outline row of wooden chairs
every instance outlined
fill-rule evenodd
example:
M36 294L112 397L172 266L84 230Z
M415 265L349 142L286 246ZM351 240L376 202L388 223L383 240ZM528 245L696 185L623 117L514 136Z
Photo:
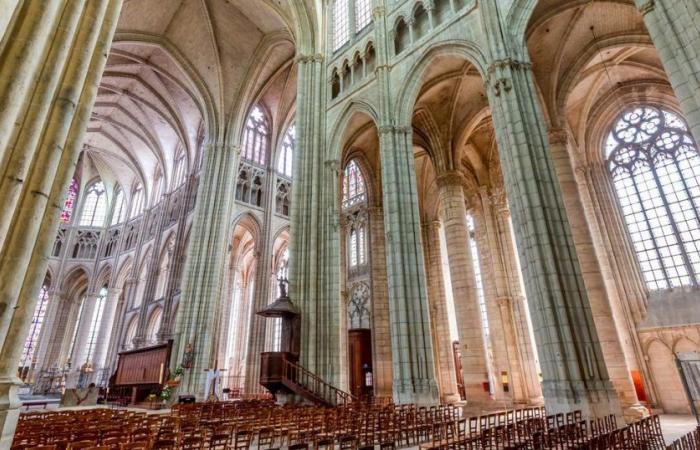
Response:
M524 419L511 424L499 425L481 430L476 434L459 433L456 438L430 442L421 446L421 450L601 450L605 449L626 450L664 450L665 446L658 416L652 416L621 428L611 428L615 422L611 417L593 421L580 420L581 414L574 414L561 420L554 416L548 416L543 419L537 418Z
M668 446L667 445L667 450L700 450L700 425L696 429L673 442Z

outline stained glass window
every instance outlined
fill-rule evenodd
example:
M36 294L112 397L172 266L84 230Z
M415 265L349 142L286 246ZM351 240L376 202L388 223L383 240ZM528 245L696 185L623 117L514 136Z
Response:
M349 244L349 248L350 266L353 267L358 265L357 249L358 247L358 232L353 228L350 232Z
M355 28L356 32L360 31L370 24L372 20L371 8L372 0L355 0L355 22L356 20Z
M277 169L278 173L289 178L292 178L292 162L295 145L295 126L291 125L285 134L282 142L282 146L278 160Z
M335 0L333 10L333 50L337 50L345 44L349 39L349 17L348 0Z
M269 129L266 117L261 108L256 104L252 109L247 119L243 143L243 158L247 160L261 165L265 165L266 161L269 143Z
M117 187L115 195L114 207L113 210L110 225L115 225L124 221L126 212L124 194L123 190L119 187Z
M39 338L46 311L47 304L49 299L47 286L45 284L40 290L37 303L34 312L28 336L25 342L19 365L20 368L28 367L32 364L36 347L39 342Z
M683 119L673 112L648 105L634 108L623 113L615 123L607 139L605 151L609 168L619 202L645 282L651 291L683 286L698 285L700 274L700 157L696 145Z
M62 211L60 217L61 223L69 223L71 218L78 192L79 185L75 178L73 178L68 188Z
M353 160L349 162L344 171L343 184L343 199L342 204L343 208L348 208L357 204L365 202L367 198L366 193L365 180L356 162Z
M106 214L107 202L104 184L100 180L91 184L86 191L79 224L81 226L103 226L104 224Z

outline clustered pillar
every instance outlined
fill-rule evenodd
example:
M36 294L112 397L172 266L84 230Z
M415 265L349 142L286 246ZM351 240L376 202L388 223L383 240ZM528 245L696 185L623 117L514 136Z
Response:
M393 357L393 380L394 402L402 403L435 404L438 400L438 391L435 376L434 355L431 337L428 297L421 239L412 142L412 128L384 125L379 128L382 166L387 265L388 274Z
M173 351L174 356L170 366L187 365L180 387L180 392L193 394L201 401L209 396L205 391L206 371L213 368L217 355L216 321L219 311L225 264L227 241L235 182L240 148L233 145L212 143L206 146L202 173L192 227L190 249L186 263L181 302L179 306L175 333L177 337Z
M476 282L469 241L466 204L464 194L464 180L458 172L448 172L438 178L441 213L447 245L447 252L455 311L457 319L464 388L468 406L485 407L492 402L489 392L484 387L484 383L488 382L488 362L476 289Z
M64 193L74 169L121 8L121 0L70 1L58 0L50 2L30 1L9 3L9 10L3 7L3 17L10 17L0 30L4 57L0 70L0 165L3 169L0 193L4 203L0 218L0 350L0 447L8 445L16 423L18 402L15 391L19 381L16 374L17 364L46 271L48 254L54 238Z

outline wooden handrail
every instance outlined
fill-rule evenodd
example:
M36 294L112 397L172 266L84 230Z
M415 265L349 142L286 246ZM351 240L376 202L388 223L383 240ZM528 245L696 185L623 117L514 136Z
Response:
M341 390L327 382L309 370L296 363L284 358L283 367L283 380L295 385L311 394L323 403L334 406L347 405L357 400L353 395Z

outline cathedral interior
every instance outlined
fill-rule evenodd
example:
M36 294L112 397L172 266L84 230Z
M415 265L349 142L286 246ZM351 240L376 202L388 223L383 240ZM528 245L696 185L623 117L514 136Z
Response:
M694 416L700 407L700 272L700 5L693 0L0 0L0 450L199 448L222 449L418 448L433 449L632 449L700 449ZM100 423L126 427L112 437ZM149 431L142 442L137 431L145 423Z

